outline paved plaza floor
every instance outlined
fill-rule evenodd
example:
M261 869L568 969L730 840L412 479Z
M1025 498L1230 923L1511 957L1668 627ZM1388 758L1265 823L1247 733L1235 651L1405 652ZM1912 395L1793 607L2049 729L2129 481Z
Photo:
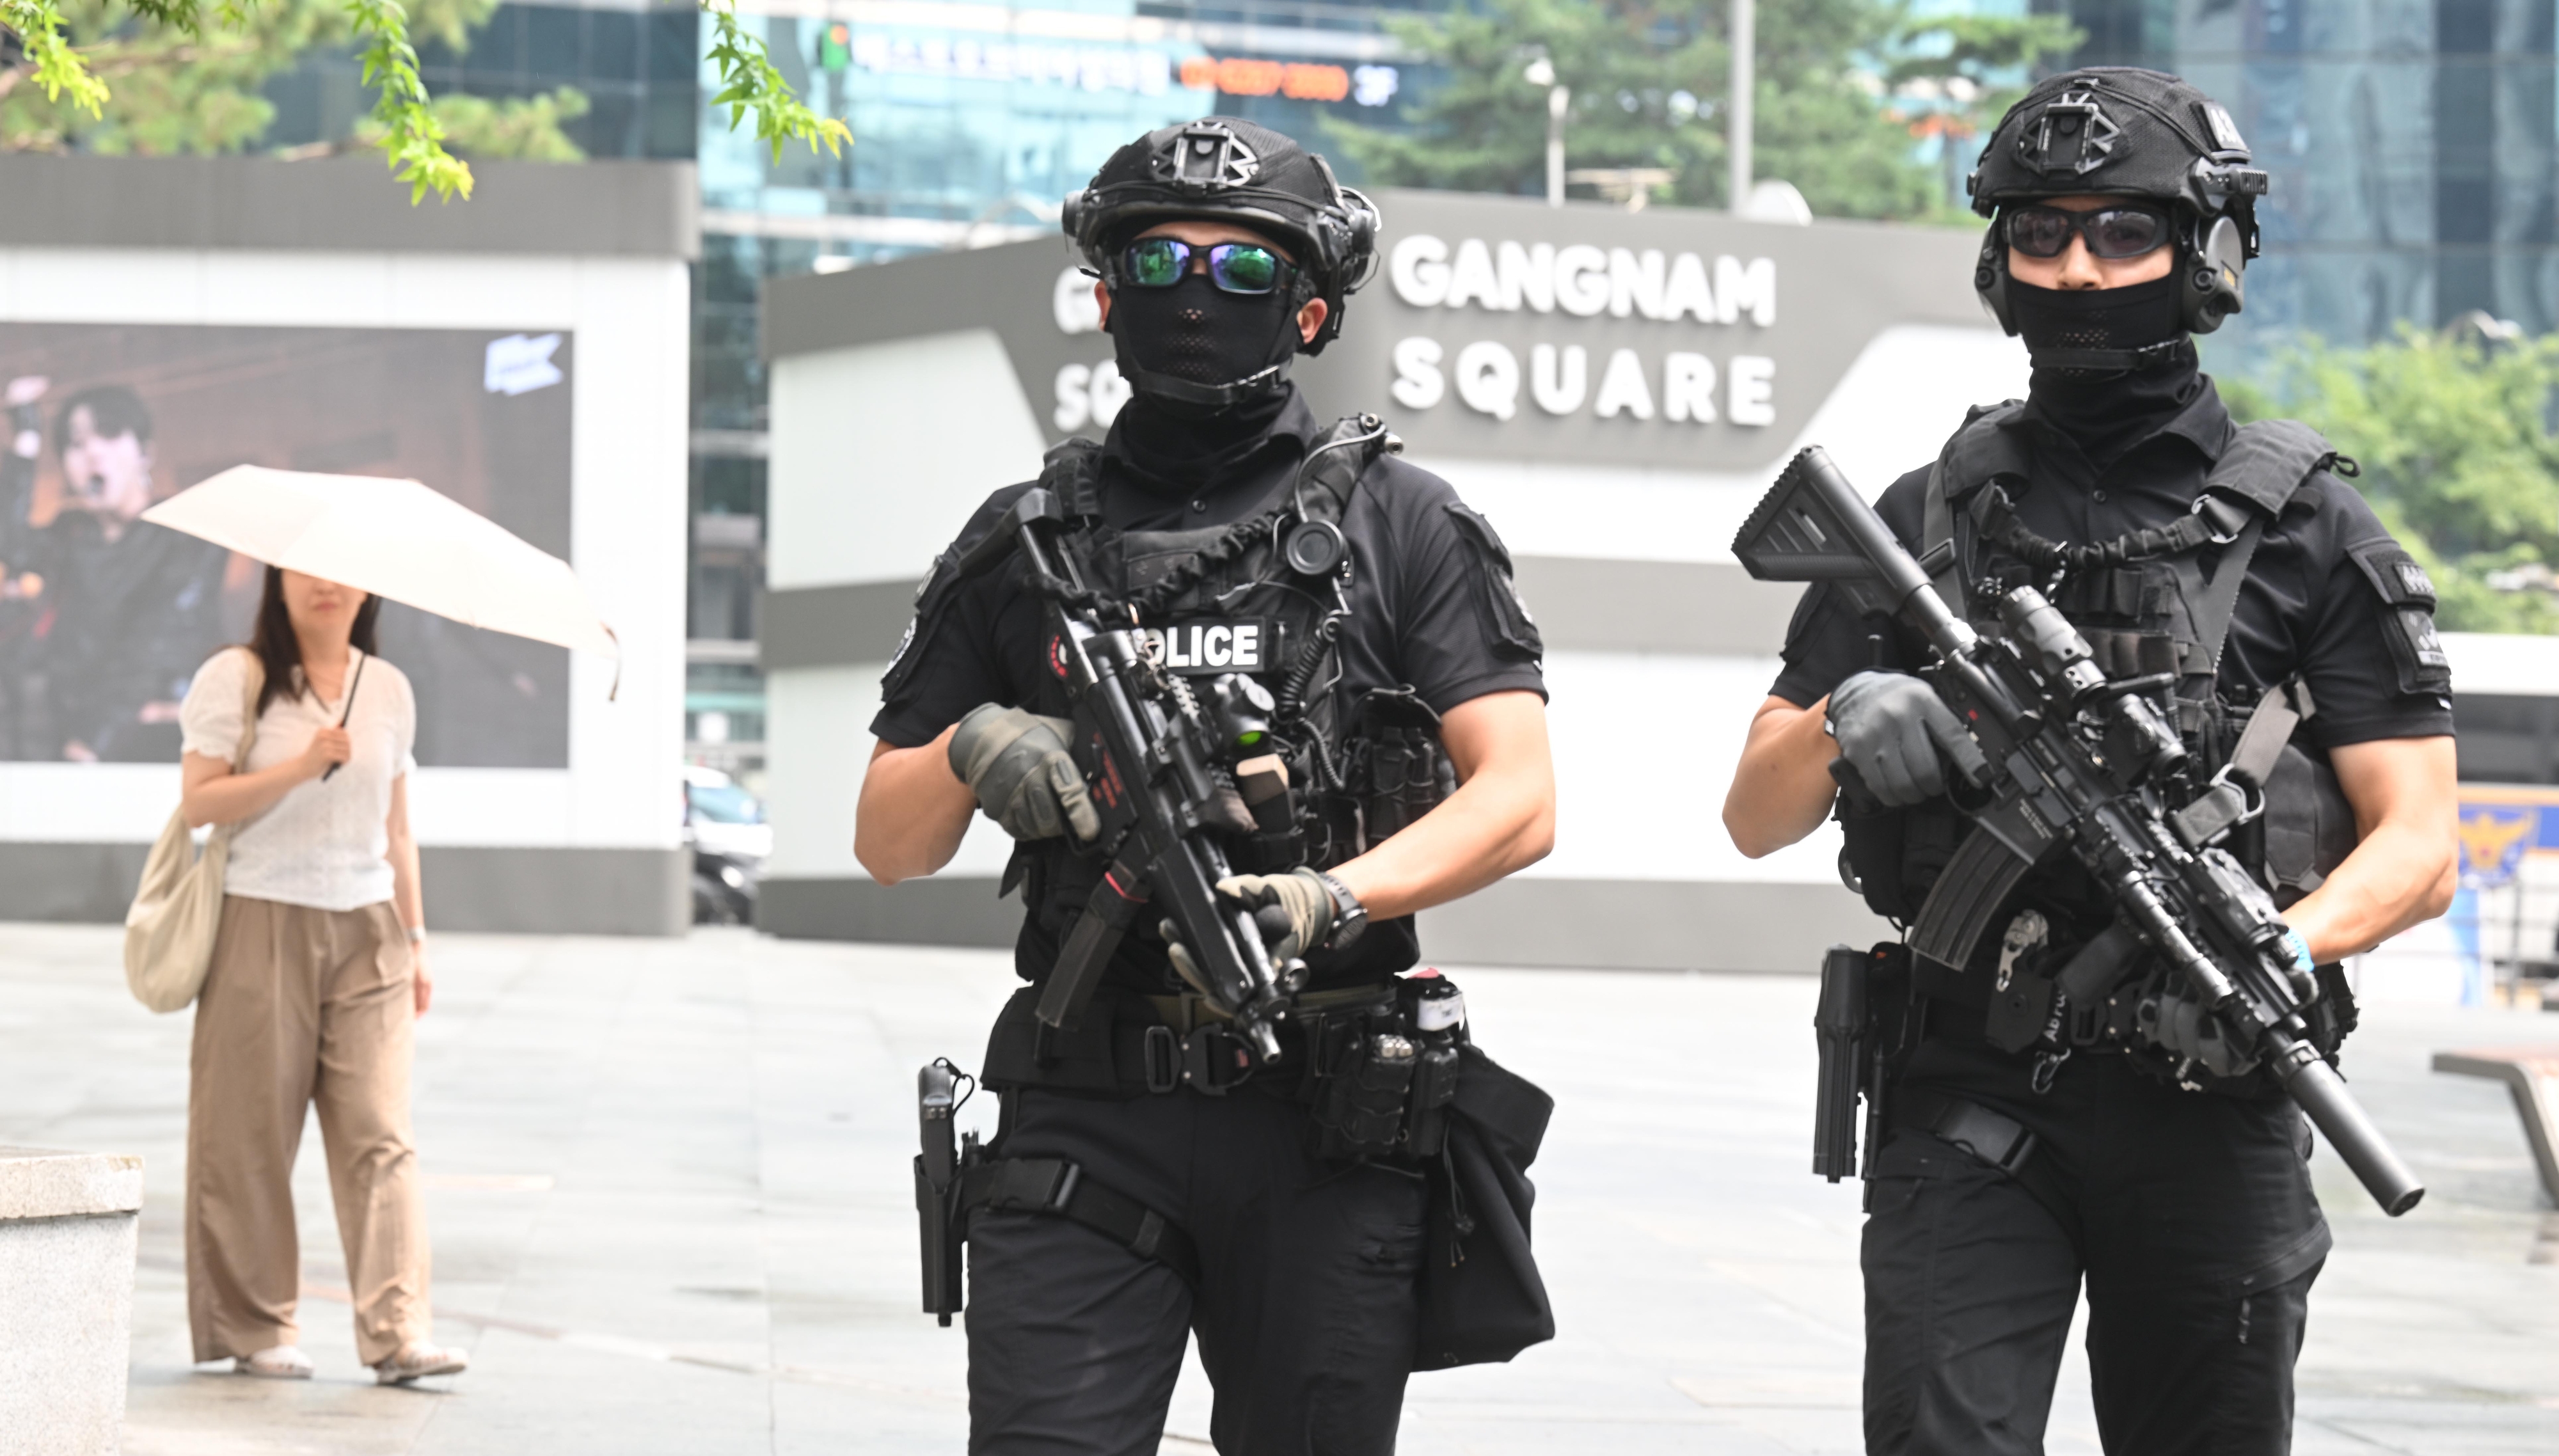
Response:
M189 1017L151 1017L123 993L115 932L89 928L0 926L0 1142L141 1153L147 1167L126 1452L154 1456L960 1452L965 1438L963 1335L916 1313L913 1072L937 1054L973 1067L1012 976L999 954L775 942L732 931L677 941L439 937L439 1004L421 1028L415 1104L435 1255L438 1337L472 1348L470 1374L420 1389L378 1389L357 1363L315 1125L297 1178L305 1262L304 1343L320 1366L311 1383L267 1383L189 1366L179 1216ZM1507 970L1463 973L1478 1040L1560 1102L1538 1179L1538 1247L1558 1307L1560 1338L1510 1364L1416 1378L1400 1446L1408 1454L1855 1452L1860 1333L1857 1185L1828 1186L1808 1175L1811 978ZM2383 1220L2325 1151L2314 1163L2339 1244L2319 1285L2301 1378L2301 1453L2551 1453L2559 1447L2559 1219L2544 1209L2503 1088L2428 1073L2435 1049L2559 1040L2559 1015L2383 1008L2370 1013L2346 1063L2358 1092L2433 1187L2411 1218ZM2075 1340L2049 1441L2056 1453L2097 1449ZM1177 1395L1164 1452L1206 1453L1207 1391L1194 1367Z

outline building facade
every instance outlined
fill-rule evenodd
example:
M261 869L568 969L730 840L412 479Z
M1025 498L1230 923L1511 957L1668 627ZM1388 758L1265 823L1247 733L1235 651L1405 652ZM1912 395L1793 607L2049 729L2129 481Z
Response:
M2227 333L2242 351L2304 333L2346 344L2386 338L2403 323L2437 328L2476 310L2538 334L2559 326L2559 235L2554 235L2554 163L2559 163L2559 109L2554 109L2554 16L2550 4L2507 0L2037 0L2036 8L2068 15L2087 36L2073 64L2139 65L2180 73L2228 104L2274 185L2261 210L2266 255L2250 270L2248 308Z

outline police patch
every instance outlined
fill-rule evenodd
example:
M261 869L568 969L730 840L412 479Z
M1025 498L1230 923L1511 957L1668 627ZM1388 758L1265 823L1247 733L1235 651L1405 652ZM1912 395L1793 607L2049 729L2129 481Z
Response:
M1152 655L1168 669L1188 676L1232 672L1258 673L1267 669L1276 655L1275 623L1268 617L1194 619L1164 627L1149 627L1142 629Z

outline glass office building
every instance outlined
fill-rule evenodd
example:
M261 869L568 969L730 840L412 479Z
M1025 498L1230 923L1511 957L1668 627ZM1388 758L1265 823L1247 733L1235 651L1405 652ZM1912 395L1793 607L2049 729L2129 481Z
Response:
M2229 105L2274 187L2260 208L2266 254L2250 270L2247 312L2228 331L2243 350L2296 330L2346 343L2386 337L2403 322L2433 328L2477 310L2539 334L2559 325L2559 237L2554 237L2554 24L2549 0L2367 0L2353 4L2298 0L2037 0L2036 8L2068 15L2088 36L2074 63L2141 65L2180 73Z

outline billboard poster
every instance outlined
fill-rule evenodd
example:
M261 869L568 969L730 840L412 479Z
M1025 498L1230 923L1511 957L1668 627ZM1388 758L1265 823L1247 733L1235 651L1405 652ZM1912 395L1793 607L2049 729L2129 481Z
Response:
M263 581L260 564L137 518L154 503L234 465L418 479L554 555L569 555L572 336L472 330L0 323L0 404L8 415L0 447L0 762L177 762L180 740L176 709L195 670L223 644L245 642ZM427 767L566 768L568 654L384 603L378 649L413 680L419 709L417 757Z

